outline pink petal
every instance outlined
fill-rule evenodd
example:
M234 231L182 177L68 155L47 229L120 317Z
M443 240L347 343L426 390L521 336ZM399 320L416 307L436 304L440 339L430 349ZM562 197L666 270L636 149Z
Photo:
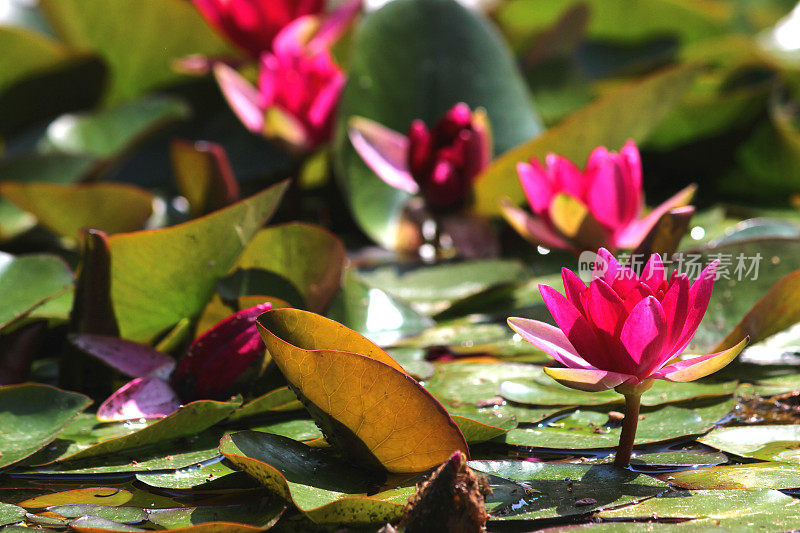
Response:
M307 46L320 28L320 17L316 15L306 15L296 19L284 27L275 37L272 44L273 53L277 56L289 56L301 54L305 51Z
M647 285L642 283L636 283L628 290L623 301L626 311L630 312L643 300L648 297L653 296L653 293ZM615 287L615 291L619 294L619 290Z
M600 248L597 253L598 258L595 258L595 263L593 271L592 278L601 278L608 283L612 283L617 277L620 268L619 264L612 254L605 248Z
M654 294L666 279L666 275L664 266L660 256L657 254L652 254L642 271L640 279L649 286Z
M586 196L586 203L594 217L602 224L609 228L615 229L627 222L627 212L630 196L629 183L625 178L622 170L610 153L603 164L598 164L591 170L587 169L589 187Z
M90 334L79 334L70 336L71 342L80 349L104 362L129 377L157 377L163 379L167 379L175 366L175 361L169 356L144 345L114 337Z
M342 72L338 72L316 96L308 112L307 118L310 124L315 128L319 130L325 130L332 121L334 112L338 104L340 96L346 82L346 75Z
M337 5L335 9L330 14L323 18L322 23L314 36L308 44L308 48L312 51L327 50L345 33L353 21L358 15L361 9L362 0L345 0Z
M549 324L534 320L516 317L512 317L507 320L510 327L524 339L547 353L560 363L573 368L594 368L579 355L561 330Z
M567 387L588 392L597 392L616 387L624 383L637 384L638 380L635 376L626 374L595 369L585 369L544 367L544 372L561 384Z
M544 222L540 219L533 216L504 199L501 203L501 209L502 213L511 226L522 236L529 241L547 248L556 249L573 250L572 246L564 240L557 234Z
M630 313L624 323L620 337L621 341L627 352L639 371L651 368L659 361L666 339L667 321L660 303L655 297L649 296L637 304ZM636 375L643 379L646 375L642 375L637 370Z
M561 272L563 285L564 285L565 295L576 309L582 310L581 295L588 289L584 283L578 276L568 269L562 266Z
M548 179L545 171L536 160L532 160L530 164L520 162L517 165L517 172L524 192L531 208L534 213L540 216L547 211L553 198L554 191Z
M546 285L538 285L546 306L552 315L554 320L576 351L582 358L596 367L608 364L609 357L590 324L580 311L567 300L563 295ZM563 363L567 366L574 366Z
M368 166L385 182L389 185L412 194L419 193L419 187L410 173L407 165L409 145L408 138L371 120L359 117L355 117L350 120L349 136L353 146Z
M162 418L177 410L181 404L176 394L166 382L160 379L148 377L149 378L136 378L119 389L103 402L98 409L97 418L102 421L116 421L145 418Z
M583 200L585 199L585 191L587 183L582 172L571 161L559 155L550 153L546 157L546 162L550 179L556 192L564 192L576 198Z
M653 373L650 377L677 382L683 382L692 381L709 375L723 368L728 364L743 350L749 339L748 336L736 345L724 351L682 360L666 366L659 370Z
M584 308L590 321L594 324L596 328L607 333L612 336L617 336L620 332L622 325L621 319L625 314L625 309L622 301L615 291L612 290L606 282L601 279L593 279L586 293Z
M634 140L628 140L622 148L619 153L629 170L633 185L636 190L639 191L639 196L641 196L642 184L642 168L640 154Z
M617 247L635 249L642 241L652 229L662 216L674 208L683 206L690 201L696 189L696 185L690 185L679 192L654 209L646 216L642 219L632 222L615 236L615 243Z
M678 341L676 347L678 348L674 353L681 353L688 344L699 326L707 309L713 289L718 261L714 261L706 267L692 285L689 291L687 315Z
M233 69L222 63L216 63L214 67L214 73L221 90L231 108L248 130L261 135L264 125L264 111L259 105L259 91Z
M669 325L669 331L667 335L666 352L673 354L679 353L676 348L688 314L689 296L689 283L686 274L680 274L673 278L669 287L661 300L662 307Z

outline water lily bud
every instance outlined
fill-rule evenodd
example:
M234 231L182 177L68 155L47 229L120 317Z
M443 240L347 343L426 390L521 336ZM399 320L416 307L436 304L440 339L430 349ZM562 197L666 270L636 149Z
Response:
M180 360L171 378L171 384L183 401L223 398L230 388L248 367L264 354L266 348L257 330L256 317L271 309L271 303L264 303L238 312L220 322L194 341Z

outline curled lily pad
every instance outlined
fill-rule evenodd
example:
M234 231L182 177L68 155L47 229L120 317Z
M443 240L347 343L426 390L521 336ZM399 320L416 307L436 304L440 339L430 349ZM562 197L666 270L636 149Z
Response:
M220 444L220 451L229 461L255 478L282 499L293 504L315 522L321 523L358 524L380 524L397 520L402 516L406 501L413 492L413 487L392 490L366 496L374 481L364 471L337 460L326 451L312 448L287 438L260 432L243 431L224 436Z
M294 391L323 430L328 441L353 460L372 469L386 469L392 472L421 472L446 460L455 449L468 453L463 435L443 407L387 354L364 337L333 321L312 313L291 309L277 309L262 314L258 320L259 330L270 354Z

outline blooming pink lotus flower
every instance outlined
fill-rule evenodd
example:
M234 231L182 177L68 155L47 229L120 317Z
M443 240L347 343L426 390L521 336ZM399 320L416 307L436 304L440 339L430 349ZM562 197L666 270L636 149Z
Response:
M474 179L491 162L492 142L486 113L480 108L473 113L465 103L459 103L447 112L431 130L422 120L414 120L409 127L408 136L404 136L379 124L361 117L352 118L349 134L352 144L370 168L389 185L413 194L420 194L432 210L443 211L461 206L469 200Z
M257 134L280 139L293 149L302 153L310 151L331 137L333 121L346 77L334 61L328 49L348 26L360 8L360 0L344 3L333 15L324 19L311 16L301 17L284 28L274 39L271 52L265 52L260 55L258 87L255 87L230 66L220 62L214 65L214 72L223 94L234 112L248 129Z
M640 277L629 268L619 264L607 250L600 248L594 277L588 287L569 269L561 269L566 297L548 286L539 285L544 302L559 328L542 322L521 318L508 318L509 325L526 340L551 355L558 364L544 369L546 373L565 386L588 391L600 391L625 384L635 386L648 380L691 381L719 370L735 358L745 345L744 340L728 350L703 356L687 356L677 359L689 343L705 314L712 291L718 262L710 263L693 284L685 274L673 274L668 280L660 258L656 253L651 256Z
M519 163L517 169L520 181L534 216L530 215L509 203L503 206L504 215L513 227L529 240L546 247L577 251L602 247L613 249L635 249L665 214L674 209L685 206L691 199L696 186L687 187L643 217L642 167L639 152L634 142L629 140L617 154L601 146L592 152L582 172L570 161L556 154L548 154L544 166L534 159L529 163Z
M236 312L214 326L195 340L177 364L171 357L146 346L113 337L84 334L74 336L71 341L80 348L134 379L119 389L100 405L97 416L101 420L120 420L164 417L175 411L184 403L200 399L218 399L226 396L236 381L265 351L265 346L257 330L256 318L272 308L269 302Z
M549 376L565 386L586 391L600 391L612 388L626 397L626 413L615 462L619 467L628 465L635 437L641 394L651 387L654 379L682 382L696 380L719 370L732 361L746 345L747 337L728 350L701 356L680 356L695 333L709 304L718 262L711 263L691 285L686 274L674 274L668 279L659 256L653 253L639 277L628 267L620 266L607 249L599 249L593 278L588 287L569 269L561 269L565 296L546 285L539 286L544 302L559 327L524 318L509 318L508 323L520 336L553 357L557 364L543 369Z
M208 22L225 35L228 39L253 56L258 58L261 53L270 49L273 40L280 30L293 21L305 15L312 15L322 13L327 0L193 0L194 4Z

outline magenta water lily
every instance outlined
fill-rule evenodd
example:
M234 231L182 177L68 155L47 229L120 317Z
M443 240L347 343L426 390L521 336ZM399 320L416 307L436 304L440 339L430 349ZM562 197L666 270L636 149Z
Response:
M659 255L653 254L639 275L626 266L621 266L607 250L600 248L592 280L587 287L570 269L562 268L562 274L565 296L545 284L539 286L544 301L558 327L539 321L522 318L509 318L508 323L521 337L555 358L555 364L543 370L562 385L584 391L600 391L612 388L625 396L627 405L626 420L615 463L625 466L629 460L638 417L639 399L642 393L651 387L655 378L678 382L693 381L717 371L732 361L745 346L747 338L727 350L706 355L681 355L693 337L707 309L714 284L717 262L709 264L692 284L684 273L673 273L669 278Z
M265 351L265 346L258 333L255 321L258 316L272 308L269 302L238 311L229 316L198 337L189 347L177 364L170 356L136 343L116 338L96 335L77 335L72 340L77 346L133 379L115 392L98 407L98 419L107 421L146 418L159 418L169 415L185 403L201 399L221 399L230 394L233 387L245 372Z
M387 184L410 193L420 195L432 211L444 211L464 206L470 199L474 179L491 162L492 144L489 125L485 112L481 109L473 111L463 102L452 107L431 129L421 120L415 120L410 124L407 137L370 120L358 117L350 121L350 138L356 150L375 173Z
M517 166L519 179L531 209L533 217L512 205L504 205L504 214L511 224L528 239L543 247L577 251L592 250L603 247L613 250L622 249L635 249L664 215L673 209L685 206L690 201L694 191L694 186L687 187L644 216L643 179L640 155L634 141L628 141L617 154L602 146L594 148L583 171L572 162L556 154L548 154L543 165L534 158L528 163L521 162Z

